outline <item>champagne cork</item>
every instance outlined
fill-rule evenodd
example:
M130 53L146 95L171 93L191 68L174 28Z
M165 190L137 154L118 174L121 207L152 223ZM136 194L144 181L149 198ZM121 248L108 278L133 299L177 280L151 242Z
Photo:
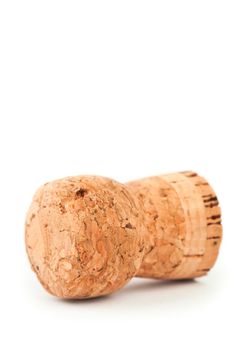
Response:
M48 183L39 188L34 197L26 218L25 233L26 250L33 270L46 290L56 296L64 298L89 298L109 294L121 288L135 276L163 279L188 279L203 276L213 267L217 257L222 235L221 214L216 195L206 180L191 171L153 177L122 184L107 178L95 176L83 176L69 177Z

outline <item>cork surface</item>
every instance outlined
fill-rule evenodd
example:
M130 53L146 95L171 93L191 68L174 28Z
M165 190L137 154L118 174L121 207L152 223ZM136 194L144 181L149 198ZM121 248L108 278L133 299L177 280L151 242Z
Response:
M140 226L142 221L139 217L138 210L133 199L128 192L126 187L112 180L100 177L84 176L86 177L71 177L49 183L41 187L35 195L27 216L26 225L26 246L31 265L42 285L51 293L59 297L72 298L84 298L93 297L110 293L120 288L132 278L140 266L143 255L143 238L136 232L143 232Z
M121 184L113 180L102 177L90 176L69 177L45 184L36 192L26 218L26 248L32 268L45 289L56 296L67 298L90 298L111 293L122 287L134 276L149 277L161 279L186 279L204 276L213 266L217 257L222 236L221 213L216 195L206 180L191 171L147 178L125 184Z
M137 275L143 277L152 277L162 279L181 279L199 277L204 275L211 269L215 262L217 257L222 236L221 215L216 195L205 179L192 172L184 172L157 177L153 177L129 183L128 185L140 201L146 227L148 233L146 250L143 262Z

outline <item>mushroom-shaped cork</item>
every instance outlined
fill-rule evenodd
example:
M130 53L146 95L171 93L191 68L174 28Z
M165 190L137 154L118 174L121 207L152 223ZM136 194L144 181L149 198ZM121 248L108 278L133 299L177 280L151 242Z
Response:
M102 177L90 176L68 177L45 184L36 193L28 212L26 222L26 248L31 265L41 283L50 293L63 298L90 298L111 293L122 287L134 276L149 277L163 279L188 279L203 276L212 268L216 260L222 236L221 215L216 195L206 180L191 171L153 177L131 182L123 185L113 180Z

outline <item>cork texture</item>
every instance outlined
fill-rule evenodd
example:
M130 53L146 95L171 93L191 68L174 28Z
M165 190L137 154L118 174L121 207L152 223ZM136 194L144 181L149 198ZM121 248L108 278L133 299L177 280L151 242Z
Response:
M199 277L204 275L211 269L215 262L217 257L222 236L221 215L217 197L210 185L203 178L192 172L185 172L153 177L129 183L128 185L137 197L140 202L143 213L147 234L147 245L143 262L137 275L143 277L151 277L161 279L185 279Z
M27 216L26 225L26 246L31 265L42 285L51 293L59 297L72 298L84 298L93 297L110 293L120 288L131 279L139 268L142 260L144 243L141 235L134 233L142 231L140 226L142 221L139 217L138 210L132 197L128 192L126 187L112 180L98 177L84 176L86 177L71 177L49 183L41 187L35 195Z
M90 298L111 293L124 286L134 275L162 279L188 279L203 276L213 267L217 257L222 236L221 215L217 197L210 185L202 177L192 172L184 172L147 178L122 184L110 179L94 176L84 176L68 177L48 183L39 188L34 197L26 217L25 236L27 253L33 270L46 290L56 296L66 298Z

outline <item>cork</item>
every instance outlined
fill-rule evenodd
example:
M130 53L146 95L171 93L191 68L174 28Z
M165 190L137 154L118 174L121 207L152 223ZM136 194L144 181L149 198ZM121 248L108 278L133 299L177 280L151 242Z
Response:
M143 277L150 277L160 279L189 279L206 275L209 270L213 267L217 257L222 236L221 213L217 197L213 190L206 180L195 173L186 171L188 172L178 173L149 178L129 183L127 185L138 199L140 202L140 208L143 212L144 224L146 228L147 236L147 243L144 257L140 268L137 275Z
M69 177L47 183L37 190L27 214L25 228L25 240L27 252L31 266L44 288L53 295L64 298L90 298L108 294L116 291L121 288L135 276L163 279L188 279L203 276L213 267L217 257L222 235L221 214L216 194L205 179L192 172L184 172L147 178L123 184L108 178L96 176L79 176Z

